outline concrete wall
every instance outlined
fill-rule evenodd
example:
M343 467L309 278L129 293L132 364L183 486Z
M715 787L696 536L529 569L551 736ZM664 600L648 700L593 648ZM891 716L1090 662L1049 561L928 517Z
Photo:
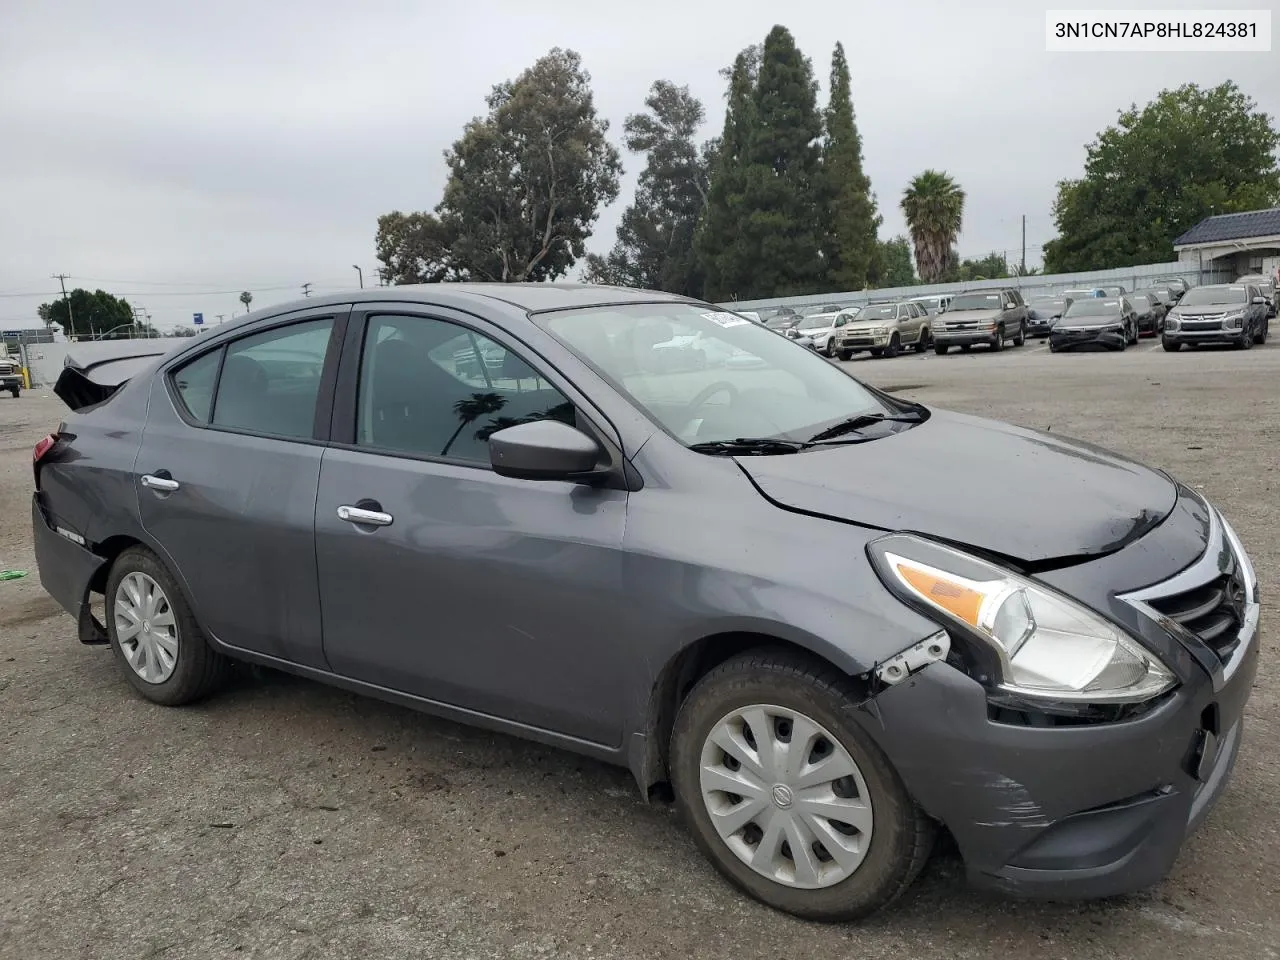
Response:
M44 344L32 344L27 347L28 365L33 388L51 387L61 372L67 356L71 355L79 363L83 365L106 359L158 352L167 352L181 345L192 343L191 338L167 338L107 340Z

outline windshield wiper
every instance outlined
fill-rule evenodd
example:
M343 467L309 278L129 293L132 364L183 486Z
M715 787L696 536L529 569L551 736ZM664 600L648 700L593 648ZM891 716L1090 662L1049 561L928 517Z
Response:
M779 438L737 438L729 440L706 441L690 445L689 449L696 452L730 456L742 454L749 455L763 455L797 453L806 448L807 443Z
M891 415L880 413L862 414L837 423L810 437L806 444L820 443L882 422L895 422L916 423L921 422L924 418L922 413L913 411L899 415Z

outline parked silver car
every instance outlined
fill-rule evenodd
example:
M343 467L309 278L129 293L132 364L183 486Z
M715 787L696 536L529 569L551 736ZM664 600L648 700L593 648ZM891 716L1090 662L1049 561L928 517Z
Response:
M1025 342L1028 317L1027 308L1019 292L1012 288L964 292L955 296L947 310L932 321L932 337L936 354L946 354L951 346L959 346L963 352L975 344L986 345L996 351L1003 349L1004 343L1011 340L1015 346L1022 346Z
M838 337L836 352L841 360L848 360L856 353L866 349L874 357L895 357L904 348L910 346L919 353L926 349L930 340L929 315L920 303L905 300L899 302L872 304L862 309L853 320L846 325Z

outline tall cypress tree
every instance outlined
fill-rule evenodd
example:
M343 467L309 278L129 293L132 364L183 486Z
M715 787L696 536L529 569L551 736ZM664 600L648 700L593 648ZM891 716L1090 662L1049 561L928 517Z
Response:
M748 299L822 290L826 268L823 256L823 179L820 141L823 126L817 108L817 88L809 61L801 53L788 29L775 25L760 50L757 70L750 50L739 56L732 71L725 131L716 151L707 215L697 246L708 272L708 297Z
M862 163L862 142L854 119L849 68L843 45L838 41L833 52L830 79L830 96L826 114L826 136L823 147L823 163L826 209L824 247L826 255L828 284L833 290L862 290L868 283L877 252L878 229L882 221Z
M753 45L740 52L731 68L720 71L729 81L725 119L722 135L710 144L710 176L707 205L695 239L695 247L705 272L705 297L715 300L742 297L738 289L743 277L740 267L749 252L735 249L743 239L737 228L753 126L753 98L761 50Z

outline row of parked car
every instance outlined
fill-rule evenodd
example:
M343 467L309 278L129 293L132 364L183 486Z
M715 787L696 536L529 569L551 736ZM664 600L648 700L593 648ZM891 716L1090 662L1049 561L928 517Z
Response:
M945 355L953 346L965 353L976 345L999 351L1008 343L1021 347L1030 336L1048 340L1051 351L1085 348L1123 350L1145 336L1160 336L1165 350L1176 351L1183 347L1225 343L1244 349L1267 341L1270 321L1280 310L1280 294L1275 283L1260 275L1249 275L1230 283L1191 288L1179 277L1132 293L1122 285L1066 290L1060 294L1035 296L1026 301L1016 287L949 294L932 294L859 306L831 304L805 311L784 307L766 316L749 311L742 314L825 355L847 361L864 350L874 357L893 357L907 350Z

